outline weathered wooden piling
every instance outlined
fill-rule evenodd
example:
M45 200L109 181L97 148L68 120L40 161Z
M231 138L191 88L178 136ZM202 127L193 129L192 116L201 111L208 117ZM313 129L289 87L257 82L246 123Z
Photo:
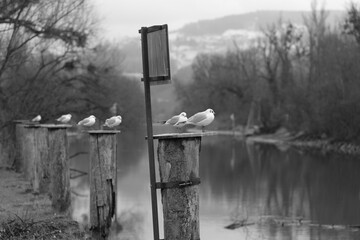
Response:
M88 131L90 136L90 194L90 228L94 239L106 239L109 234L109 230L111 223L116 211L116 193L117 169L116 158L117 140L116 135L120 131L110 130L96 130L92 131Z
M68 144L67 133L66 135L67 128L71 127L71 125L61 124L62 125L48 124L43 124L42 127L46 128L48 132L49 159L49 170L50 180L49 193L51 198L52 204L53 209L59 212L64 212L69 209L71 204L70 193L70 172L69 163Z
M157 151L160 171L160 178L161 182L156 184L156 187L161 189L162 197L164 221L164 240L196 240L200 239L199 226L199 185L200 181L199 174L199 159L201 140L201 134L186 134L169 134L155 135L153 139L158 139L158 147Z
M23 163L18 165L23 165L25 168L24 172L27 179L29 179L34 193L46 192L49 184L48 163L48 149L47 134L47 130L43 128L38 124L24 124L23 128L22 130L20 125L19 131L25 134L25 138L21 144L23 149L21 156Z
M26 133L25 126L26 120L14 120L13 122L15 126L15 157L13 165L15 169L16 172L23 173L25 170L25 165L24 161L23 152L24 144L23 144L25 137Z

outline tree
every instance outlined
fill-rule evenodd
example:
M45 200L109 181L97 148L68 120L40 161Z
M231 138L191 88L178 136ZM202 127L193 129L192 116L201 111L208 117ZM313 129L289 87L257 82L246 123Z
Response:
M13 147L10 140L14 135L10 126L14 118L22 111L29 111L25 106L31 103L36 106L45 101L29 90L41 90L48 89L48 94L53 91L56 86L54 81L44 82L39 86L40 79L46 79L50 76L55 78L64 68L63 63L74 57L79 50L85 47L92 32L93 24L91 10L90 6L86 0L56 0L52 1L40 0L5 0L0 2L0 42L1 44L0 51L0 146L2 154L12 152L5 149ZM12 156L4 156L0 159L8 159L12 160ZM7 143L7 147L2 143Z

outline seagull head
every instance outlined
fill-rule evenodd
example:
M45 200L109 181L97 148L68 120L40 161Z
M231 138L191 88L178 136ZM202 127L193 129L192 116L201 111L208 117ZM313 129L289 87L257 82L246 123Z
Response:
M90 115L90 118L97 118L93 115Z
M207 109L207 112L209 112L215 115L215 112L211 109Z
M186 117L186 113L184 112L182 112L181 111L180 116Z
M122 120L122 117L119 115L116 116L116 117L121 120Z

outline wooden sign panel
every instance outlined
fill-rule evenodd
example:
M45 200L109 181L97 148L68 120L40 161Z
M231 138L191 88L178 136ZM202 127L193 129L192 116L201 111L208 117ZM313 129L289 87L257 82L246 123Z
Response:
M166 24L164 25L158 25L147 28L146 29L146 39L142 39L142 45L144 45L144 41L146 41L147 51L143 52L143 62L145 57L148 64L148 76L143 76L151 81L149 83L156 83L160 84L164 83L168 83L171 78L170 69L169 51L168 34L168 28ZM145 30L143 27L142 30Z

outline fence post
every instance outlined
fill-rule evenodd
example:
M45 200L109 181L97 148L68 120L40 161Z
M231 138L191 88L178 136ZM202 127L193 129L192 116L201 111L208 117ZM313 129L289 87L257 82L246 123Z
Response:
M28 120L14 120L13 122L15 125L15 157L13 165L15 169L16 172L23 173L25 172L25 160L23 156L23 150L24 148L23 143L26 135L25 124Z
M91 131L88 131L90 136L90 175L89 173L90 181L90 228L92 232L92 237L95 239L106 239L109 234L109 230L113 216L115 215L116 209L117 164L116 163L117 135L115 135L121 131L109 130L95 130Z
M25 141L22 143L25 151L23 152L22 157L26 162L26 166L25 175L30 181L33 191L33 193L37 194L41 192L46 192L49 180L47 167L48 165L48 158L47 151L48 153L47 134L46 129L41 128L41 124L26 124L24 126L26 135L25 137Z
M158 139L158 147L157 151L159 164L161 182L156 184L156 187L161 189L162 197L164 221L164 240L196 240L200 239L199 226L199 185L200 181L199 176L199 157L201 141L201 134L185 133L183 134L169 134L155 135L153 139Z
M71 204L70 193L70 174L69 163L68 144L67 133L66 135L67 128L71 128L71 125L63 124L42 124L42 127L47 128L48 133L49 155L49 168L50 182L49 193L51 198L53 210L54 209L59 212L65 212L69 208Z

